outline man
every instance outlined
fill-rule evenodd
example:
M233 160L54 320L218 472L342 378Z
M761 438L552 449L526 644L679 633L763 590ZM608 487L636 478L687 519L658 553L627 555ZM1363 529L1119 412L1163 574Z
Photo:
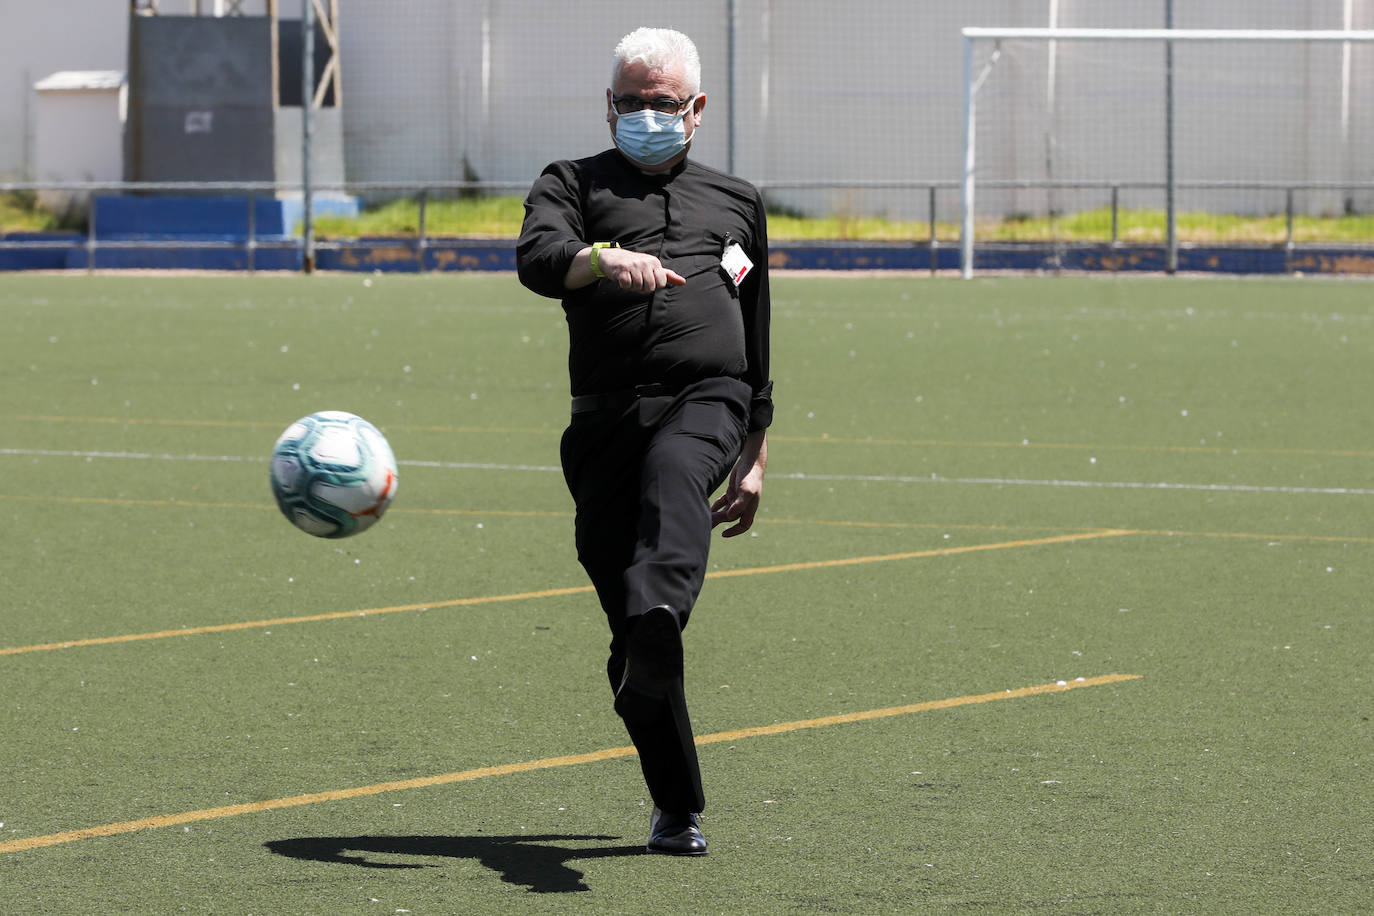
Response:
M616 46L605 114L615 146L595 157L550 164L531 189L517 252L519 279L538 294L562 299L569 328L572 417L561 444L562 467L576 507L575 538L579 559L593 583L613 634L607 668L618 712L634 742L654 806L648 850L667 854L702 855L707 851L698 816L706 805L683 687L682 632L703 584L712 528L728 521L727 538L749 530L759 504L766 462L766 434L773 412L768 372L770 312L765 214L761 196L750 184L687 158L705 107L697 49L686 35L666 29L638 29ZM709 496L728 478L728 486L713 504Z

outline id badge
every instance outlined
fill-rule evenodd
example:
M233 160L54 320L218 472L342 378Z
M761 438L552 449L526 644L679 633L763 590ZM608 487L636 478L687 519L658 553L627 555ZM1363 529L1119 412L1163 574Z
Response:
M738 242L733 241L727 237L725 247L721 257L721 265L724 271L737 289L754 266L754 265Z

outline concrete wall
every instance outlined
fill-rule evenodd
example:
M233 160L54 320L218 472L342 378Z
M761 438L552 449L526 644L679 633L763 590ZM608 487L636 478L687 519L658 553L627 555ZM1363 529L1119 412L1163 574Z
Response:
M324 193L324 186L341 185L345 180L342 151L343 141L342 117L339 108L316 108L312 114L311 177L313 185L321 186L319 193ZM299 184L302 176L302 108L293 106L277 108L274 113L275 153L275 172L281 184ZM342 189L330 188L328 194L343 195ZM292 192L292 196L299 196L299 192Z
M346 158L350 181L456 179L528 182L550 159L591 154L608 146L603 100L610 50L622 33L638 23L673 26L693 35L701 50L708 106L694 156L761 182L954 180L962 173L962 26L1163 27L1164 4L1134 0L862 0L820 13L814 0L738 0L736 81L730 93L726 1L687 4L649 0L570 5L559 0L412 0L402 12L384 0L349 0L342 13ZM1339 129L1339 74L1326 56L1298 47L1217 51L1178 49L1178 176L1202 179L1371 180L1370 112L1374 110L1374 47L1356 46L1350 145L1332 142ZM981 165L989 177L1163 179L1162 49L1159 45L1072 49L1060 44L1054 115L1049 115L1043 44L1006 57L991 83ZM1198 0L1175 5L1179 28L1341 28L1346 0ZM773 193L774 202L809 212L883 213L915 219L927 214L927 191L797 190ZM1009 192L984 198L1001 213L1105 203L1083 195ZM1217 203L1249 210L1275 210L1274 197L1245 192ZM1374 22L1374 0L1350 0L1356 29ZM940 191L941 217L952 220L958 194ZM1307 209L1330 210L1339 194L1307 200ZM735 136L733 158L728 142L733 113ZM1163 207L1157 196L1139 204Z
M1343 49L1340 44L1177 44L1174 52L1176 178L1184 182L1268 181L1303 182L1373 181L1374 44L1349 46L1351 96L1342 106ZM1060 42L1053 53L1047 44L1003 43L1003 54L979 96L980 175L1003 178L1162 181L1165 174L1164 52L1161 45ZM1345 3L1339 0L1303 4L1265 1L1246 4L1244 27L1268 29L1341 29ZM1106 192L1007 191L980 195L988 213L1070 211L1107 204ZM1180 193L1179 208L1261 213L1282 212L1284 191L1215 190ZM1060 3L1060 26L1157 27L1124 4L1093 4L1077 1ZM1296 202L1301 211L1318 214L1340 213L1349 201L1366 212L1374 205L1374 192L1302 191ZM1178 28L1228 28L1239 24L1215 4L1179 4L1175 23ZM1125 205L1163 209L1163 192L1126 191ZM1374 28L1374 3L1353 0L1352 27ZM1046 60L1055 53L1054 101L1050 104Z
M45 0L40 4L27 0L0 0L0 179L20 180L33 179L36 123L36 97L34 84L57 71L124 70L127 36L127 4L110 0Z
M856 0L837 6L809 0L737 0L737 69L729 91L728 0L583 0L341 0L342 142L349 181L489 180L527 183L553 158L589 155L609 145L603 105L611 48L622 34L638 24L668 25L690 33L701 48L708 105L695 156L758 181L953 180L961 175L963 26L1161 27L1165 0ZM1220 80L1187 82L1186 71L1206 72L1180 49L1179 166L1197 176L1374 180L1374 48L1358 46L1351 63L1355 89L1348 145L1332 141L1339 132L1339 73L1297 48L1273 53L1265 67ZM1046 140L1047 83L1032 56L1003 60L988 87L987 111L1002 111L984 134L987 173L1015 177L1096 177L1086 149L1117 176L1162 176L1162 111L1158 94L1128 73L1108 78L1091 54L1073 55L1061 46L1053 121L1055 146ZM32 177L33 82L57 69L123 69L128 9L123 0L0 0L0 176ZM1192 0L1176 3L1176 27L1339 28L1349 1L1357 28L1374 28L1374 0ZM877 212L921 218L927 194L889 191L793 190L776 194L778 202L808 211ZM1272 88L1279 100L1262 109L1283 134L1256 138L1254 114L1242 104L1279 75ZM1145 71L1158 64L1157 49L1114 47L1107 56ZM1010 212L1049 205L1043 192L1006 194L997 207ZM160 0L163 12L185 14L197 0ZM941 218L953 219L958 194L940 192ZM283 16L298 16L295 0L280 0ZM266 0L249 0L245 12L261 14Z

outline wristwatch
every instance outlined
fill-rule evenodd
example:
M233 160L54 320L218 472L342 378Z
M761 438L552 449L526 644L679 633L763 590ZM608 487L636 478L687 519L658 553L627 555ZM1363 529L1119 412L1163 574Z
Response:
M612 242L595 242L592 246L590 256L590 268L595 277L605 278L608 276L602 270L599 263L599 253L601 249L608 248L619 248L619 242L610 241Z

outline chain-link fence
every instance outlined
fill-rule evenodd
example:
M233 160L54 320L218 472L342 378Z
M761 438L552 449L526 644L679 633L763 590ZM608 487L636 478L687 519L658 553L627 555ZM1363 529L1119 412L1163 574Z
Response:
M437 201L520 196L548 161L592 155L611 143L604 115L611 51L620 36L642 24L674 27L692 35L701 52L707 107L692 155L760 185L783 234L834 241L874 240L947 248L959 239L964 140L962 30L966 26L1159 28L1173 2L1128 0L854 0L839 9L805 0L592 0L572 6L555 0L310 0L245 0L224 10L285 19L308 10L324 14L335 82L325 108L312 110L316 131L310 190L315 199L343 198L370 210L404 198L417 204L403 241L424 252L450 232L433 218ZM997 222L1004 241L1077 238L1121 243L1138 241L1140 212L1158 209L1165 143L1157 50L1041 45L1005 48L980 112L980 217ZM1179 179L1199 192L1183 201L1190 209L1270 219L1260 245L1349 240L1301 218L1359 216L1374 207L1374 55L1364 46L1333 59L1296 51L1250 57L1178 55ZM71 174L0 186L0 192L63 185L81 194L232 194L250 212L261 198L302 198L300 111L278 86L274 105L275 180L231 186L214 180L199 189L147 175L139 186L106 182L100 188ZM1374 27L1374 0L1312 0L1281 4L1207 0L1178 6L1175 27L1356 29ZM309 236L314 225L283 224L279 237L245 217L228 237L197 241L256 253ZM70 220L90 261L105 242L98 213ZM353 230L336 222L314 242L327 251L376 232L363 221ZM221 120L193 110L172 124L209 130ZM305 31L281 31L299 43Z

